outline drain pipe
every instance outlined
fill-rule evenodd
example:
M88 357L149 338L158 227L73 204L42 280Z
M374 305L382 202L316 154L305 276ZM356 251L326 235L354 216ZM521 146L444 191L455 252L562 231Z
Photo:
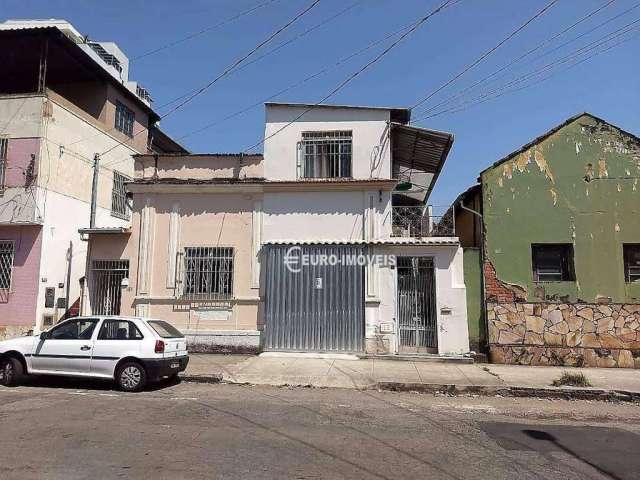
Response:
M485 243L484 226L483 215L477 211L465 206L462 200L459 203L460 208L480 218L480 263L481 273L480 280L481 278L482 306L482 325L484 338L484 342L488 349L488 335L487 312L486 292L485 283L484 267L485 263Z

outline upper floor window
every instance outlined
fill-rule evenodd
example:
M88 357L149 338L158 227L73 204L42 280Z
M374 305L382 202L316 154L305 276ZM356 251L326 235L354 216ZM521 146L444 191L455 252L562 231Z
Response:
M4 192L6 175L7 165L7 160L8 138L0 138L0 193Z
M633 282L640 281L640 244L624 244L623 247L624 269L625 275L625 281L629 283Z
M116 105L115 128L124 133L130 137L133 137L133 130L135 118L135 115L133 111L120 102L116 100Z
M10 240L0 240L0 290L10 290L11 285L14 256L14 242Z
M575 280L573 253L573 246L570 244L532 244L532 256L533 274L535 282L571 281Z
M302 153L301 178L347 178L352 176L352 131L325 131L323 132L303 132L301 146Z
M130 180L128 177L114 170L113 175L112 202L112 215L125 219L129 219L129 207L127 201L126 187L125 183Z

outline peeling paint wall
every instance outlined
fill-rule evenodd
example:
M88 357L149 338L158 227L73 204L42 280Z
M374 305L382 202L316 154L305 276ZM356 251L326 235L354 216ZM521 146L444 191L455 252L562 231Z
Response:
M506 284L523 289L526 301L562 301L568 303L597 303L603 301L617 303L637 303L640 299L640 284L625 284L622 243L640 243L640 191L636 188L640 174L640 141L588 115L583 115L513 158L482 173L482 177L487 260L494 266L498 280ZM535 283L532 272L531 243L573 243L576 281Z
M640 282L626 284L624 272L623 243L640 243L640 193L637 188L640 171L640 140L588 114L573 120L506 161L495 165L481 174L485 235L485 257L484 274L486 295L490 354L492 362L505 363L640 368L640 325L636 314L640 300ZM533 273L531 245L546 243L572 244L575 281L535 282ZM603 318L585 319L585 312L595 312Z

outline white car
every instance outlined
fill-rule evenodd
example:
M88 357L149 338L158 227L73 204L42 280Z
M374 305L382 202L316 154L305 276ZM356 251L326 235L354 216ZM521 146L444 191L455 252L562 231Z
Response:
M7 386L18 384L26 375L54 375L113 379L124 391L141 391L148 382L175 376L186 368L189 360L185 338L177 329L165 321L132 317L114 317L92 316L69 319L38 335L15 338L0 342L0 384Z

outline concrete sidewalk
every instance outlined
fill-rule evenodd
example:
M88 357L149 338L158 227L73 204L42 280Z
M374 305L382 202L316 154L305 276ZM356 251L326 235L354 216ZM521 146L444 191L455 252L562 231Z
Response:
M579 389L580 391L623 392L640 395L640 370L518 366L486 364L442 363L418 361L401 361L381 359L343 359L339 356L332 358L312 358L294 355L278 357L230 355L192 354L189 365L183 376L184 380L256 384L280 386L284 385L362 389L379 388L434 391L439 390L463 392L502 393L509 389L539 391L543 389L551 391L577 391L578 389L558 389L550 386L564 371L578 371L586 375L593 385L592 389Z

